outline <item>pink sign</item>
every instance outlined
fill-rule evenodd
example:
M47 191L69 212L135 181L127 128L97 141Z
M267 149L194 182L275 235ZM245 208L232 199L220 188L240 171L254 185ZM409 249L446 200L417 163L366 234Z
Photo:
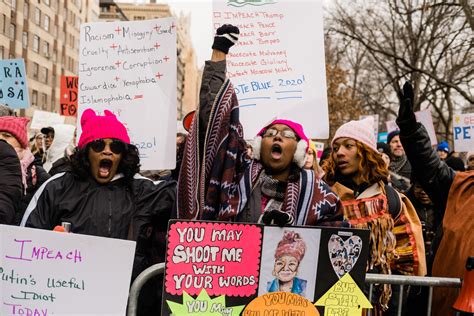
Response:
M176 222L171 225L169 230L166 269L165 292L174 295L182 295L183 291L190 295L198 295L204 288L210 296L224 295L245 297L255 295L258 288L258 284L261 249L262 232L260 227L254 225L201 222Z

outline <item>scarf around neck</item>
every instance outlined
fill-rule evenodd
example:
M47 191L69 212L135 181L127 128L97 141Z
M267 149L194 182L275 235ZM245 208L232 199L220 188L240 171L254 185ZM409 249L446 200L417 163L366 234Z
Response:
M407 161L408 160L406 155L404 154L403 156L394 158L390 162L390 170L398 174L401 169L403 168Z
M23 149L25 148L15 148L15 149L20 160L21 169L22 173L22 181L24 189L24 194L26 194L27 184L28 171L28 167L31 165L35 158L29 148ZM34 165L33 164L31 171L32 175L32 179L35 180L36 178L36 169Z

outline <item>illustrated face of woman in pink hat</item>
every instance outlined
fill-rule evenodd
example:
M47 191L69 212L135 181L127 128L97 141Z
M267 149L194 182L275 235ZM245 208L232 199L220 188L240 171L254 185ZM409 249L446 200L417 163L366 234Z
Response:
M99 139L89 143L88 158L90 162L90 168L91 174L98 183L102 184L109 183L117 173L118 168L125 148L125 144L119 140L107 138L108 139Z
M265 133L262 135L261 158L263 165L271 170L273 178L280 180L286 180L290 172L290 167L293 160L293 157L297 147L297 140L296 133L289 127L283 124L274 124L266 129Z

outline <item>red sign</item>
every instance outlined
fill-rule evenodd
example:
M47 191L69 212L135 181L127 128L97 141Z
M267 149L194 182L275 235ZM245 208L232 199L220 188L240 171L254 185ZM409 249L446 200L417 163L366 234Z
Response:
M77 116L78 94L78 76L61 76L60 95L60 115L67 116Z

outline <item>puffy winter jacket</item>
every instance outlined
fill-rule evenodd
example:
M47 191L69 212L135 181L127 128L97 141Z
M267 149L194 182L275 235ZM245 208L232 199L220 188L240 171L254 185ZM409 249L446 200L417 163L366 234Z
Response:
M15 213L19 208L19 204L22 194L22 179L20 163L16 152L9 144L2 140L0 140L0 224L14 224Z
M122 176L118 175L110 182L104 185L98 184L93 178L81 179L73 173L66 172L57 174L49 179L36 193L26 211L20 226L32 227L51 230L62 222L70 222L72 226L71 231L75 233L114 238L136 240L137 246L134 268L134 277L151 263L151 250L150 240L153 230L166 230L168 220L175 208L176 182L161 182L157 184L146 178L137 176L128 184Z

